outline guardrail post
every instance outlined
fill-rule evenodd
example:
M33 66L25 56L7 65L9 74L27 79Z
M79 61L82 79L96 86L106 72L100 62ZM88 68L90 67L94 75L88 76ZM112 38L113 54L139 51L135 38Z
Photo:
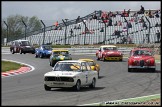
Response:
M85 26L85 31L84 40L84 44L85 46L86 38L86 27L87 29L86 24L82 18L81 19L82 21Z
M43 43L44 45L45 35L45 29L46 27L43 21L41 20L40 20L44 27L43 33L44 31L43 36Z
M106 22L105 24L104 19L102 19L103 22L105 26L105 34L103 42L104 42L104 46L106 43Z
M9 32L8 34L9 29L8 31L9 28L6 22L4 21L5 26L6 24L7 29L7 33L6 38L7 38L6 43L6 45L7 47L8 37Z
M26 39L26 32L27 26L23 20L22 18L22 21L25 27L25 41Z
M148 43L150 43L150 30L151 24L148 18L145 16L145 17L149 24L149 28L147 37L148 39Z
M67 24L66 23L68 19L64 19L66 20L66 22L62 19L63 22L65 26L65 40L64 44L66 45L67 33Z

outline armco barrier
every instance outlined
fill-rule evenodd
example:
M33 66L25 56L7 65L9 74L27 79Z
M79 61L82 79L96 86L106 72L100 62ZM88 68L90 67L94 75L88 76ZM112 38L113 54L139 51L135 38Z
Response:
M95 54L96 52L99 48L86 48L82 47L84 48L63 48L69 50L70 53L73 54ZM129 54L129 53L132 48L118 48L118 50L122 52L124 54ZM10 51L9 47L2 47L2 53L10 53ZM61 49L59 48L57 48L57 49ZM56 49L56 48L55 48L55 49Z

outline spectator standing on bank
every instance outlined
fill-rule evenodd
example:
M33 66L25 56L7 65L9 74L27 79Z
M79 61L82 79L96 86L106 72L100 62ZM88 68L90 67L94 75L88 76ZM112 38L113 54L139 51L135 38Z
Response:
M159 44L160 41L160 33L158 29L156 34L157 36L157 40Z
M73 30L71 28L70 33L71 38L73 35Z
M143 6L141 4L141 8L140 11L136 12L139 14L144 14L145 12L145 10Z
M76 23L78 23L80 19L80 16L78 16L76 20Z
M100 31L100 32L104 32L104 27L102 27Z

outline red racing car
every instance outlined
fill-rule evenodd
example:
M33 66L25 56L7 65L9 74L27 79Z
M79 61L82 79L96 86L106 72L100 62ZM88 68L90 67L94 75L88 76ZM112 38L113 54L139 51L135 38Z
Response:
M111 60L115 60L122 61L123 57L123 56L122 52L118 51L116 46L114 45L103 45L102 47L101 45L99 49L96 53L97 60L104 60L102 61Z
M151 49L145 48L136 48L130 51L130 57L128 59L128 72L130 72L134 69L150 69L151 71L155 71L155 58L153 56L153 51Z

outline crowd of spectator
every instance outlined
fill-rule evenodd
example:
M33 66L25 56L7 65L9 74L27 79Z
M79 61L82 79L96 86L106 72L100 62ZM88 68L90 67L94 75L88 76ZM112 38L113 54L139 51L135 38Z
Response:
M117 30L116 29L112 35L112 36L116 34L118 39L121 35L121 33L127 31L128 29L133 27L132 24L132 22L135 22L135 24L142 23L142 28L147 29L148 29L148 26L145 20L144 21L144 16L148 16L150 18L154 18L154 17L158 18L161 17L161 12L162 11L158 10L154 12L153 12L150 10L145 10L145 9L141 4L141 7L139 11L135 12L132 15L131 13L131 9L126 10L125 8L122 12L117 11L115 12L108 11L110 12L102 11L101 12L101 16L96 15L96 12L90 16L87 20L88 21L95 20L99 20L99 22L107 24L106 25L106 27L113 26L119 26L123 26L123 27L123 30L121 31ZM76 19L76 24L75 22L74 28L72 29L70 29L70 34L72 37L73 33L73 29L79 29L81 29L81 25L82 21L80 16L79 15ZM132 17L131 19L126 21L124 22L120 21L122 20L115 21L115 23L114 24L112 18L118 16L118 15L122 17ZM123 41L120 43L127 43L125 42L132 43L132 40L130 36L127 38L124 36L121 41ZM85 32L82 32L82 34L89 33L91 34L94 33L94 30L87 29L89 28L87 26ZM58 20L55 24L55 30L61 29L63 28L59 27ZM159 33L161 32L157 31L157 34L156 32L158 43L160 40ZM159 27L162 25L158 23L157 24L156 22L155 27ZM101 27L100 30L100 32L104 32L104 27ZM126 25L124 24L125 22L127 23L126 26L124 26L122 25ZM142 13L142 16L139 17L139 15L141 15Z

